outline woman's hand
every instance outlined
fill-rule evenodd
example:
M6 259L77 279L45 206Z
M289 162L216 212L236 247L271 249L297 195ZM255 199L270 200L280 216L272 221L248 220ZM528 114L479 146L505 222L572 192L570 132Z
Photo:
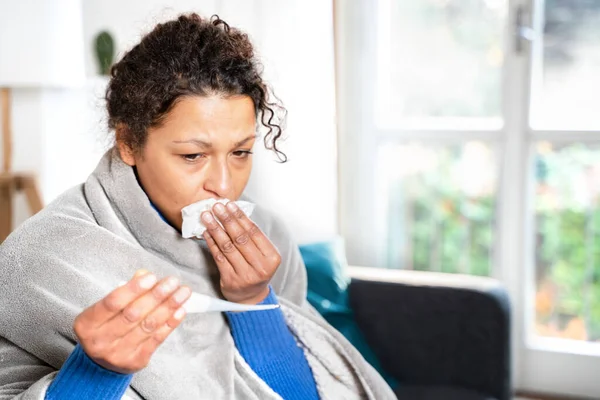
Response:
M113 371L125 374L131 374L144 368L155 351L184 318L185 312L181 306L189 298L191 291L187 286L180 286L178 279L174 277L168 277L157 283L157 278L146 271L138 271L130 281L112 292L77 316L74 323L74 330L85 353L100 366Z
M258 227L237 206L234 202L229 202L226 207L222 204L218 203L213 206L214 213L225 229L220 226L210 212L204 212L201 217L207 229L203 235L220 271L220 282L221 290L225 298L230 301L247 304L256 304L265 299L269 292L268 284L279 266L281 261L281 257L277 249Z

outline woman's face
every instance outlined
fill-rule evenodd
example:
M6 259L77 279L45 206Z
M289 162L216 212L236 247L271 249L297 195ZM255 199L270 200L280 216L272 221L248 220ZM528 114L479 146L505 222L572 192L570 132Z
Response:
M141 185L153 203L173 226L180 227L182 222L181 209L191 203L210 198L225 198L236 201L242 193L248 181L252 165L251 151L255 140L255 118L253 101L247 96L237 96L226 98L215 96L205 97L191 96L179 99L159 127L149 129L146 143L140 152L133 152L120 140L117 132L117 142L121 157L126 164L136 167Z

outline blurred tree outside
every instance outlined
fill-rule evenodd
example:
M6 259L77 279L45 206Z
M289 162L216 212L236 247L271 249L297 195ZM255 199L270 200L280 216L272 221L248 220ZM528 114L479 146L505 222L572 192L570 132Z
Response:
M575 144L554 150L549 143L543 142L537 145L536 164L537 183L536 188L536 272L538 292L536 298L537 330L539 334L585 340L600 341L600 168L600 150L580 144Z
M540 142L535 157L535 230L534 234L536 279L536 332L543 336L562 337L600 342L600 150L577 144L554 150L548 142ZM391 180L388 219L388 267L490 276L494 255L497 196L494 176L477 175L477 171L493 169L497 158L489 147L477 142L470 142L464 145L429 148L413 144L402 146L390 152L397 154L419 151L431 153L429 166ZM408 250L399 253L400 247Z

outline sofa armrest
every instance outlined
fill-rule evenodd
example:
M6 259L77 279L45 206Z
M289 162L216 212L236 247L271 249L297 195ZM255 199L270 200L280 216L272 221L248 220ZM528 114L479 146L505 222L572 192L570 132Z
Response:
M384 368L403 384L459 387L473 390L500 400L509 400L511 395L510 372L510 316L508 295L498 281L488 278L451 274L382 269L366 267L349 267L349 273L352 279L350 286L350 304L354 312L357 323Z

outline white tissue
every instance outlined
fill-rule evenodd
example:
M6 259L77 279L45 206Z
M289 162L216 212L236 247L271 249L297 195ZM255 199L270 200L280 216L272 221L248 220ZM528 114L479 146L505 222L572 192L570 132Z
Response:
M189 238L194 237L201 238L206 228L201 219L200 216L204 211L212 211L212 207L218 202L226 205L229 201L228 199L218 199L211 198L194 203L183 208L182 212L183 221L181 233L183 238ZM252 213L254 209L254 204L246 201L236 201L235 204L249 217Z

